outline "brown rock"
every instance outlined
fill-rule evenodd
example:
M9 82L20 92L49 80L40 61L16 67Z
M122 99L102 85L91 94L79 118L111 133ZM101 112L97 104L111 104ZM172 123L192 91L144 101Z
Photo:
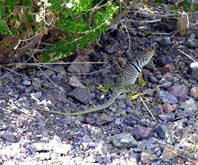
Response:
M168 103L164 103L166 104L163 104L162 109L163 107L163 111L166 113L169 113L173 111L175 108L175 106Z
M167 64L167 65L164 66L160 68L160 71L163 73L167 73L168 72L173 73L175 71L175 67L172 65Z
M198 87L192 87L190 93L192 97L197 98L198 98Z

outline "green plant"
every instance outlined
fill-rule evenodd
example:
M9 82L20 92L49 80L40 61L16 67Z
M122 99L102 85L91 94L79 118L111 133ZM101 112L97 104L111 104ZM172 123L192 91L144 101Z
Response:
M101 32L105 31L106 27L110 25L114 15L118 12L118 5L112 0L46 0L2 0L0 3L0 35L10 35L17 36L18 39L27 41L27 39L33 38L37 34L42 31L43 28L47 29L47 35L53 38L54 36L54 31L59 31L59 38L52 42L47 41L47 45L51 46L42 46L43 52L41 55L41 60L48 61L53 58L58 57L65 57L69 55L76 49L80 49L86 47L90 43L94 42L98 37Z

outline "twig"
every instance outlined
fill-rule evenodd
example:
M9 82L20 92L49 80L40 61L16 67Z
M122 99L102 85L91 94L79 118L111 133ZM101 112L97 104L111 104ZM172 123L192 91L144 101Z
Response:
M54 62L46 63L42 63L37 60L37 63L17 63L5 64L5 66L15 66L13 65L18 66L34 66L49 65L63 65L78 64L107 64L107 62L91 62L87 61L83 62Z
M155 117L151 111L146 104L141 96L139 96L140 99L144 106L150 114L155 121L157 121Z
M180 49L177 49L177 50L187 57L192 60L192 61L197 63L198 61L196 60L192 57Z
M128 44L128 52L132 51L131 50L131 40L129 32L125 24L123 22L122 24L124 27L126 31L128 36L128 41L129 39Z

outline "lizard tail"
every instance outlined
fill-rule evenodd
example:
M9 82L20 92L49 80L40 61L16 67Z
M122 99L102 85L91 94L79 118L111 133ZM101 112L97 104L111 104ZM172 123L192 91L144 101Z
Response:
M66 113L62 112L54 111L43 109L38 109L38 110L51 113L56 114L68 116L72 116L83 115L89 113L96 112L104 109L110 106L118 97L121 93L120 91L114 91L108 101L103 104L99 105L96 106L88 109L84 111L72 112L67 112L69 113L65 112Z

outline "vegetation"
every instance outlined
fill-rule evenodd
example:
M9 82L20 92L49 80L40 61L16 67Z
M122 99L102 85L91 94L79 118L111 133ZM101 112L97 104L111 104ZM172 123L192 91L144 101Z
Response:
M39 56L42 61L48 61L55 58L60 58L69 56L74 50L84 48L91 43L96 41L101 32L105 31L108 26L111 25L113 19L120 11L125 9L130 2L131 1L101 0L32 0L0 0L0 41L6 39L0 43L0 52L2 52L2 49L6 49L8 45L11 45L9 40L13 40L11 49L15 51L33 40L37 36L41 33L41 40L45 36L44 42L39 42L40 40L37 40L39 48L41 49ZM190 10L193 6L193 10L198 8L198 6L194 5L188 0L184 0L177 6L186 10ZM160 4L162 0L155 0L155 4ZM34 42L29 48L33 49L36 46ZM10 52L5 51L5 54Z

